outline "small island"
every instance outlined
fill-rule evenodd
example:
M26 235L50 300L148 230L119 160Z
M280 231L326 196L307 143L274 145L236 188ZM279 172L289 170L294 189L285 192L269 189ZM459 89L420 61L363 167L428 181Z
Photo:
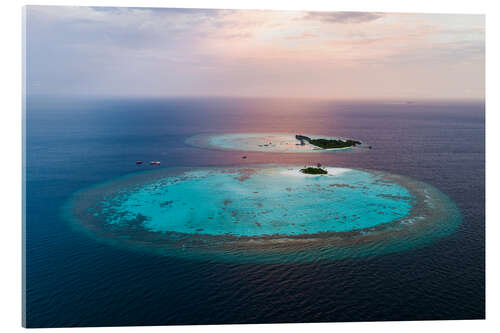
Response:
M258 152L287 153L324 153L346 151L363 147L367 150L371 148L365 142L357 141L353 138L349 138L307 135L292 133L223 133L219 134L202 134L196 135L187 139L186 143L197 147L208 148L213 148L221 150L229 150L243 152L249 152L253 151Z
M305 145L304 141L306 141L310 144L323 149L333 149L353 147L362 143L356 140L348 139L344 140L330 139L325 139L321 138L317 139L312 139L306 136L300 135L295 135L296 139L300 141L300 145Z
M302 169L299 171L305 174L320 175L328 174L328 172L327 170L322 168L320 163L319 165L318 163L317 167L306 167Z

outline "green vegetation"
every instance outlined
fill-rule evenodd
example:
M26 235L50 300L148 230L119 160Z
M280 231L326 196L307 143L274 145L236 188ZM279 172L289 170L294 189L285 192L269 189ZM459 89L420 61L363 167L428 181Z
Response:
M325 149L340 148L344 148L356 146L356 145L361 144L361 142L349 139L345 140L346 141L340 140L316 139L311 139L310 138L309 143L315 146Z
M307 167L300 170L300 171L305 174L326 174L328 173L327 170L324 169L320 167Z
M357 145L361 144L361 142L349 139L344 140L326 139L313 139L309 137L302 135L296 135L295 138L300 141L300 145L304 145L304 140L311 144L320 148L325 149L342 148L353 147Z

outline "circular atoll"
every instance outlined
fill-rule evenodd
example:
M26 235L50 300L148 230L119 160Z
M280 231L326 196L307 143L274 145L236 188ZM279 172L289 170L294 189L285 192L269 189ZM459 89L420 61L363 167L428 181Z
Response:
M79 227L98 239L110 241L114 244L131 248L148 250L167 255L231 261L294 262L338 259L395 252L428 243L454 231L461 220L457 207L448 197L430 185L402 176L376 171L326 167L327 174L304 174L298 166L259 166L196 168L170 168L135 174L82 190L74 194L66 207L66 215Z
M329 152L350 150L363 144L359 141L352 139L337 137L328 137L324 136L280 133L225 133L223 134L201 134L190 137L185 142L190 145L198 147L222 150L250 151L259 152L292 153L302 153Z

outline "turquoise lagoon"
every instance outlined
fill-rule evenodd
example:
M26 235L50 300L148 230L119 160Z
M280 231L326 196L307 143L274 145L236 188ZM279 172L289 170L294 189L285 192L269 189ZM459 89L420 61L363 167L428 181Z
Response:
M225 133L223 134L202 134L191 137L186 140L186 143L195 146L223 150L249 151L260 152L291 153L303 153L326 152L341 151L355 149L359 147L354 147L326 149L319 148L306 142L301 146L294 136L301 133L292 134L288 133ZM333 140L346 139L339 137L334 137L303 134L314 139L321 138Z
M73 220L91 234L119 245L150 250L167 255L180 255L194 257L209 257L215 260L251 260L276 262L326 260L367 255L375 255L408 249L432 241L453 231L460 221L460 215L454 203L438 190L424 183L401 176L375 171L327 167L328 175L306 175L301 173L298 166L284 166L267 165L259 166L203 168L173 168L135 174L80 191L74 196L68 209Z

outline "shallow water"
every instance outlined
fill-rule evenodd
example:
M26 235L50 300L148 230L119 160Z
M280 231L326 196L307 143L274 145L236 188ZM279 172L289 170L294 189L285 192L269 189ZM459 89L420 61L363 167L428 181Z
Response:
M29 327L54 326L145 325L381 320L465 319L484 318L484 105L457 101L418 103L410 105L381 103L331 103L311 101L228 99L202 99L138 100L29 98L28 102L26 159L26 318ZM140 175L146 170L165 170L172 167L248 166L265 163L293 165L317 164L353 169L368 169L406 176L436 188L454 202L462 217L462 222L450 230L445 229L437 239L399 251L377 255L357 256L336 260L297 262L220 261L210 257L156 254L102 241L69 224L62 210L76 192L131 174ZM229 132L292 133L318 133L334 137L356 138L373 146L370 151L358 149L331 154L309 154L246 152L247 160L238 152L203 149L184 144L186 139L200 133L225 133ZM135 160L161 160L161 167L135 166ZM441 232L432 231L423 240Z
M454 203L432 186L405 177L379 172L327 167L328 175L304 175L297 166L256 165L258 166L180 169L172 168L126 176L77 192L66 206L66 218L93 237L130 249L151 251L157 254L230 262L273 262L277 263L337 260L352 257L381 255L427 244L455 231L462 219Z
M205 169L188 171L178 176L162 178L153 183L149 183L120 198L113 197L99 203L104 207L99 212L113 211L107 219L108 224L119 224L142 215L147 220L142 223L146 229L155 232L173 232L218 235L230 234L235 236L286 235L311 234L330 231L341 232L367 228L396 220L409 214L412 207L410 200L414 197L404 187L367 172L347 169L332 169L329 175L319 176L302 175L296 168L263 168L254 167L241 169Z

